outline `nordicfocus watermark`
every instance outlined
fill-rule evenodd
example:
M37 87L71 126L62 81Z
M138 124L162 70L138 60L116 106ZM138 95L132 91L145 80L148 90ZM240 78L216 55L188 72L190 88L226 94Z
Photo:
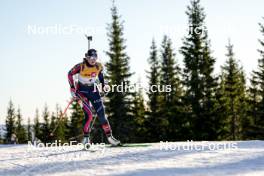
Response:
M235 142L216 142L218 143L205 141L199 142L195 142L191 140L190 142L189 140L186 142L171 142L165 141L167 142L160 141L159 146L160 146L160 150L171 151L169 150L175 151L173 150L179 151L183 150L184 151L204 151L227 150L237 149L239 145Z
M68 35L79 34L83 35L85 33L93 34L97 33L104 34L105 30L105 26L84 26L75 24L67 25L59 24L47 25L27 24L29 25L25 26L27 34L30 35ZM163 33L166 33L173 36L176 34L183 33L185 30L190 35L194 34L203 35L205 30L207 30L205 26L188 26L187 30L185 26L168 26L164 25L166 26L161 26L159 27L159 31Z
M163 25L159 27L159 31L162 33L165 33L173 37L177 37L177 34L181 34L187 32L189 36L190 35L196 34L199 35L204 35L207 30L207 28L206 27L201 25L193 26L188 26L188 28L185 27L187 26L180 26L176 25L178 26L168 25Z
M59 151L60 150L66 150L70 148L70 147L74 147L75 149L84 150L95 151L93 150L100 151L104 152L106 147L106 144L104 143L90 143L82 144L84 143L79 143L76 141L72 141L63 143L61 140L55 140L54 142L42 143L43 142L33 141L35 142L28 141L28 150L33 149L33 150L38 149L43 149L45 148L52 149L50 148L55 149Z
M172 86L170 85L152 85L146 88L147 87L143 87L143 86L141 83L129 84L125 82L124 82L119 85L113 84L114 85L109 85L107 84L103 87L99 86L98 84L94 84L94 92L98 90L101 92L102 91L106 93L113 92L136 92L140 90L144 90L146 92L171 92L172 90Z
M102 26L95 26L97 27L76 25L75 24L71 25L66 25L58 24L43 26L37 25L33 25L29 24L28 26L27 24L26 30L28 35L68 35L79 34L83 35L85 33L90 33L88 34L95 33L99 33L104 34L104 32L105 28Z

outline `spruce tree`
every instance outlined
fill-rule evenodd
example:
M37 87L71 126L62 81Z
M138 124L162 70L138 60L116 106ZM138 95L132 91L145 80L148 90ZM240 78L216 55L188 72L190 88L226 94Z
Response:
M63 131L63 137L61 139L65 142L69 142L70 135L69 131L70 133L70 128L69 130L70 124L69 117L67 115L66 113L63 119L63 125L62 123Z
M257 124L257 120L258 116L257 117L258 111L258 103L260 100L259 94L257 93L259 93L258 84L256 75L252 74L251 73L250 86L248 92L249 90L249 103L250 107L249 114L251 117L252 121L252 125L255 124Z
M147 132L146 136L147 136L149 142L151 142L158 141L159 131L159 122L161 117L160 116L160 92L156 90L151 90L153 89L160 85L160 63L158 55L157 47L155 42L153 38L150 49L150 55L148 59L148 62L150 66L150 71L147 71L147 75L148 81L149 90L147 92L148 99L147 106L148 104L148 109L146 113L146 122Z
M162 90L160 94L160 117L156 118L160 118L159 127L159 136L156 136L161 140L179 140L183 134L180 134L182 129L181 130L183 120L182 113L182 106L181 101L182 93L182 89L180 81L180 69L176 62L175 57L175 53L173 52L171 39L166 36L165 35L162 42L161 51L161 57L160 86L162 86Z
M213 74L214 68L215 59L211 56L210 45L208 38L208 32L205 26L205 18L206 16L204 10L201 6L199 0L192 0L191 5L187 7L186 13L188 17L189 33L184 39L183 45L180 50L184 58L183 81L186 92L184 99L185 109L186 115L189 120L190 129L192 132L193 139L198 140L209 140L216 139L217 134L216 118L216 109L217 111L215 93L217 85L217 80Z
M263 130L264 132L264 128L259 124L259 110L259 103L260 103L262 98L259 93L259 86L258 82L257 77L253 72L250 79L250 86L248 90L248 102L249 106L248 115L250 119L249 118L248 123L244 123L244 129L246 129L243 134L245 139L262 139L264 135Z
M58 120L58 125L57 129L55 133L56 134L55 137L56 135L56 140L61 140L61 142L66 142L66 138L65 133L66 135L65 130L66 127L65 122L68 120L64 118L62 120Z
M73 138L74 140L81 141L82 133L83 135L82 126L82 121L84 121L84 114L82 109L77 101L74 101L71 106L71 111L72 111L70 116L69 131L69 138Z
M107 96L108 100L106 104L106 109L109 119L111 125L113 130L113 134L123 142L129 142L131 133L132 133L131 128L132 119L131 110L132 101L131 99L132 93L128 90L125 89L125 85L129 86L130 84L129 78L130 78L132 74L130 71L129 61L130 59L127 55L125 51L126 47L125 44L125 40L123 37L123 23L120 19L117 9L115 5L111 8L112 22L108 26L108 32L109 50L105 53L109 56L109 60L106 65L107 71L107 75L106 77L109 81L110 86L113 85L124 85L121 91L113 90L109 92Z
M226 115L228 125L229 133L227 137L227 139L238 140L236 139L241 139L241 131L242 123L240 123L244 120L246 113L247 109L245 108L247 107L245 103L246 101L245 78L244 73L242 68L241 68L237 62L234 57L233 47L234 46L229 43L227 47L227 60L225 64L222 68L222 73L224 78L223 82L224 86L224 94L226 101L224 104L225 105Z
M226 140L229 133L229 125L227 117L228 115L227 109L228 107L228 97L225 96L225 84L224 79L225 81L224 75L222 72L219 77L219 84L216 91L217 109L218 114L217 116L218 124L217 124L219 127L217 131L217 140Z
M258 71L255 72L256 76L257 76L259 88L260 88L259 93L261 97L261 102L259 104L259 109L260 111L258 113L260 118L258 120L262 127L264 127L264 94L264 39L260 40L262 39L259 39L259 42L262 48L258 50L260 54L260 59L258 61ZM263 37L264 38L264 24L261 24L260 22L260 30Z
M20 108L18 108L16 116L16 129L15 129L18 142L18 143L23 144L21 143L26 143L27 137L26 130L22 124L22 117Z
M61 142L67 142L68 134L68 127L67 129L68 123L68 119L66 115L62 117L61 118L62 111L57 103L56 108L56 115L54 115L56 120L56 125L58 125L58 126L55 132L56 140L61 140ZM52 131L52 128L51 129Z
M264 39L261 40L260 38L259 42L262 48L258 50L260 54L260 59L258 61L258 71L255 72L258 78L258 84L260 89L259 90L259 94L261 98L261 101L259 102L258 109L258 116L257 123L263 130L264 126ZM263 37L264 38L264 26L263 24L259 24L260 26L260 30ZM264 136L262 133L262 138L263 140Z
M53 111L51 114L50 129L51 133L56 127L58 122L57 121L57 117ZM50 137L51 141L53 141L57 139L57 134L56 136L57 128L55 132L53 132L55 133L50 136L51 138Z
M246 80L246 76L245 72L243 68L243 66L241 66L240 69L240 73L239 75L240 79L239 96L240 108L241 110L239 114L239 118L238 137L240 139L248 139L247 134L248 127L250 123L250 119L251 120L247 113L248 113L249 109L249 105L248 100L249 99L247 91Z
M200 137L204 139L211 140L215 140L218 138L219 134L219 130L221 127L221 119L219 119L218 114L219 114L218 109L216 95L216 93L218 85L218 80L214 73L215 58L212 57L210 46L210 42L207 38L207 32L208 31L204 30L205 39L203 48L203 52L201 61L200 65L201 83L201 88L200 88L203 94L203 97L201 102L202 104L202 108L201 119L196 123L196 127L198 127L198 131L201 130L201 134Z
M34 140L41 139L41 125L39 121L39 111L37 108L36 111L35 115L33 128L34 130Z
M0 134L0 144L3 144L4 142L4 138L2 134Z
M30 118L28 118L27 125L27 141L32 141L32 127L31 123Z
M43 123L41 125L41 139L43 143L51 142L50 141L50 136L51 138L50 134L51 130L50 132L50 124L49 113L47 105L45 105L44 108L42 116L43 120Z
M264 139L264 112L264 39L259 39L260 46L263 48L257 50L260 54L260 58L258 60L258 66L257 70L253 71L253 74L251 80L251 100L253 101L253 105L251 102L251 115L253 118L253 123L252 128L253 126L252 133L253 133L251 136L256 139ZM264 37L264 25L260 23L259 22L260 30L260 31L263 37Z
M147 131L146 126L149 124L146 124L146 111L145 107L143 94L142 89L138 89L140 90L136 90L135 96L133 98L133 106L132 111L134 119L133 120L133 133L134 135L132 137L131 142L144 142L147 140L146 133Z
M6 134L5 139L7 143L9 143L11 138L11 135L15 133L15 127L16 129L15 122L15 109L12 101L10 99L9 104L7 109L6 124Z

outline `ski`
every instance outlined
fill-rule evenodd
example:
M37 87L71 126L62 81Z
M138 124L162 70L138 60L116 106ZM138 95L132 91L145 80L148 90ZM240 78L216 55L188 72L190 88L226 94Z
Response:
M121 144L116 146L112 145L108 145L105 147L111 148L126 147L149 147L152 145L148 144L133 144L127 143L125 144Z

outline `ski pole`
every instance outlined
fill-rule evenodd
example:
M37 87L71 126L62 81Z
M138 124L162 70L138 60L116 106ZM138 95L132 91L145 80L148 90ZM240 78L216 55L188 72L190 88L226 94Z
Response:
M62 114L61 112L58 122L53 130L50 134L50 136L53 136L53 134L56 130L58 127L60 122L66 113L69 107L72 103L74 101L73 97L66 107L63 112Z
M91 126L90 124L89 134L89 136L91 132L94 125L95 121L97 117L97 114L93 119Z

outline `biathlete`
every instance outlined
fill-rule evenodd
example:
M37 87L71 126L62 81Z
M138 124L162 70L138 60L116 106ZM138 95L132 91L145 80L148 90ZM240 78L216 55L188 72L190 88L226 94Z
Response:
M83 143L84 144L90 143L89 135L90 131L90 124L93 118L90 104L93 106L96 112L102 128L103 129L109 143L112 145L117 146L121 142L113 137L111 127L107 118L105 114L105 110L100 94L99 90L97 88L96 83L99 80L103 87L105 86L105 82L103 72L103 67L101 63L97 62L97 51L94 49L89 49L87 53L85 53L85 57L82 62L74 66L68 73L68 78L70 86L70 90L73 98L77 100L80 99L82 103L82 108L84 112L85 118L84 116L83 130L82 128L84 134ZM77 75L78 80L75 85L74 79L74 75Z

